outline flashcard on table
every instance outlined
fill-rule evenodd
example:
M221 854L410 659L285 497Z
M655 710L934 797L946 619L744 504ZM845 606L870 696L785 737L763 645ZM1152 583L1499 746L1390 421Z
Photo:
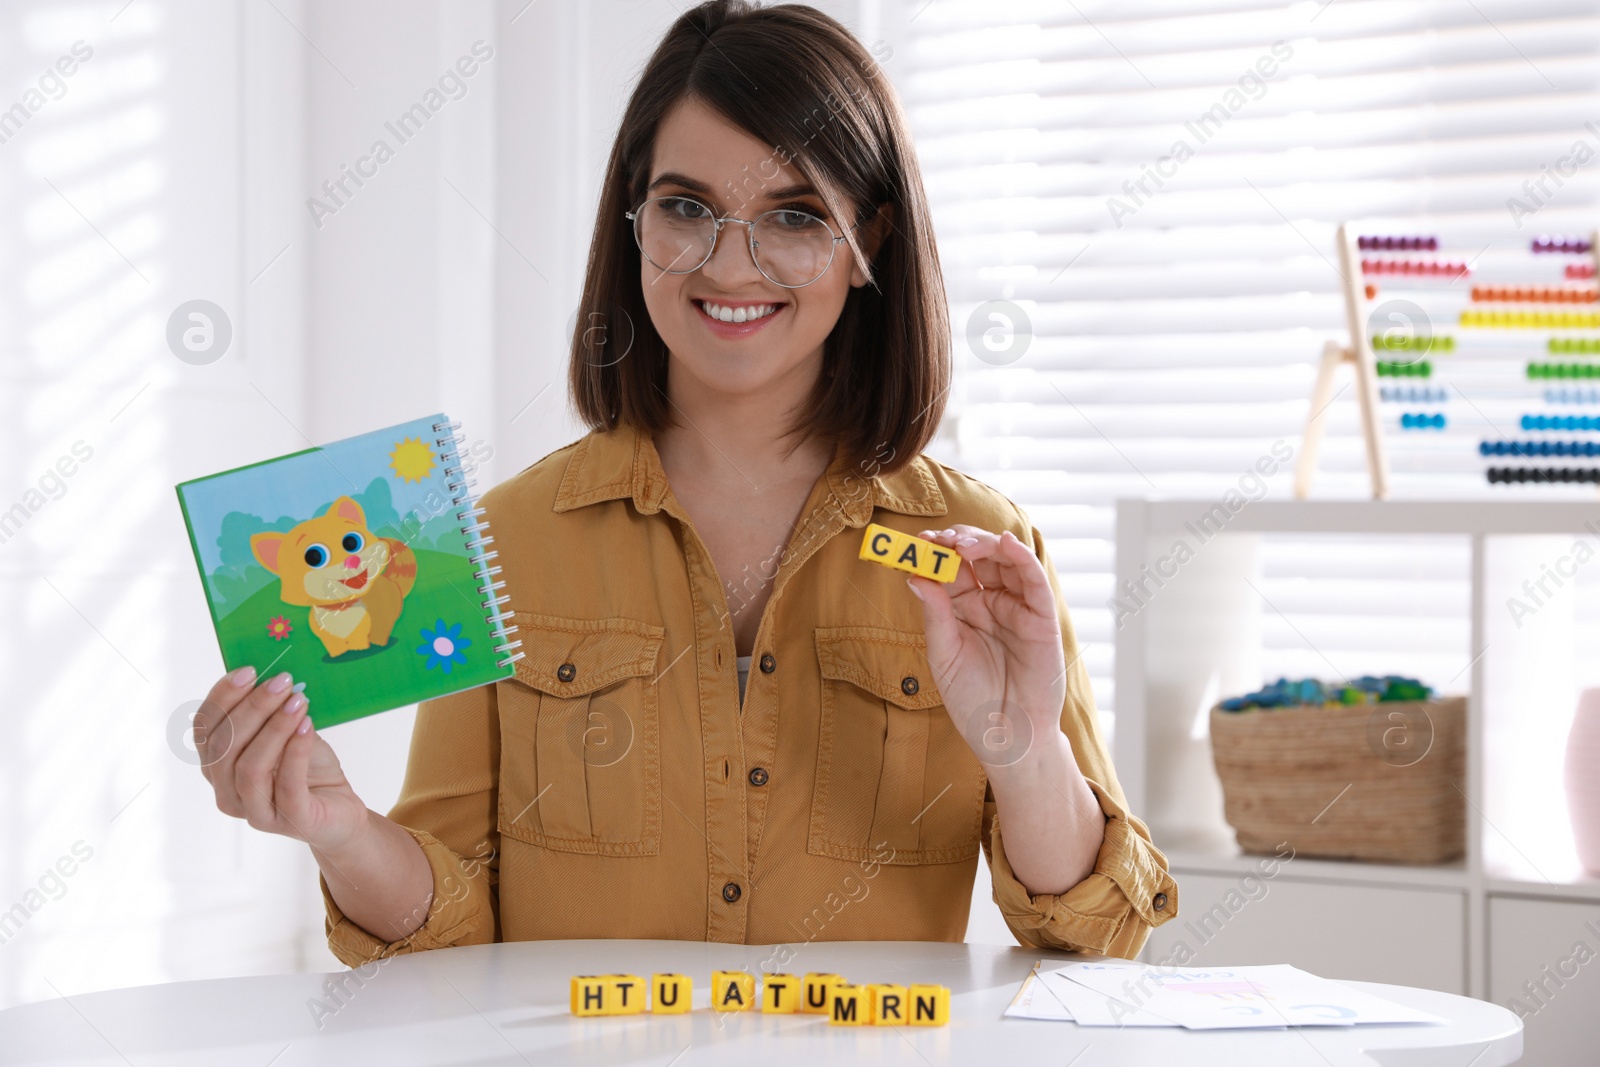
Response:
M1071 1019L1082 1026L1173 1027L1180 1025L1176 1021L1143 1009L1136 1003L1109 996L1076 982L1057 972L1041 972L1037 977L1039 991L1033 998L1034 1014L1025 1017L1040 1018Z
M1264 1028L1293 1026L1348 1026L1364 1024L1442 1023L1446 1020L1286 965L1211 968L1157 967L1132 963L1073 963L1051 972L1103 995L1191 1029ZM1092 1025L1079 1016L1079 1024Z
M859 553L859 558L940 582L954 582L962 559L953 549L875 524L868 524Z
M1051 1021L1074 1021L1074 1016L1062 1001L1048 991L1039 976L1038 968L1044 966L1044 961L1038 961L1033 972L1025 979L1003 1014L1005 1017L1035 1019Z

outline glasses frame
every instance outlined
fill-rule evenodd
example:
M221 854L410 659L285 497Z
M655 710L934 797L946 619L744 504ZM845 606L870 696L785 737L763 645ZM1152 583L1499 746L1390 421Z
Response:
M832 235L835 229L827 220L810 212L797 208L777 208L763 213L751 221L732 216L716 216L715 209L698 198L682 194L665 194L643 200L634 210L623 213L631 222L636 245L645 260L665 273L677 275L689 274L702 268L714 255L724 224L737 223L747 226L747 242L753 265L771 283L787 289L797 289L813 284L824 276L830 268L840 242L847 240L849 233L859 227L859 223L841 236L832 237L828 260L814 279L797 285L790 285L773 278L762 266L756 252L758 246L754 236L754 227L769 216L782 213L800 213L817 220ZM705 208L714 224L714 231L706 256L698 263L688 269L674 270L656 263L645 250L639 230L639 218L648 204L667 199L686 200Z

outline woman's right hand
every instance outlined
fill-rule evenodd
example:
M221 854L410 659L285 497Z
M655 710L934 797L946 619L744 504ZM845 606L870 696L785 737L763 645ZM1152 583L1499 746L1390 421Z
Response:
M308 715L305 695L292 691L292 679L286 672L255 686L255 668L243 667L219 679L195 716L193 730L203 773L214 789L217 806L224 814L245 819L255 829L301 840L323 853L336 853L348 847L368 826L368 809L352 789L331 746L317 734Z

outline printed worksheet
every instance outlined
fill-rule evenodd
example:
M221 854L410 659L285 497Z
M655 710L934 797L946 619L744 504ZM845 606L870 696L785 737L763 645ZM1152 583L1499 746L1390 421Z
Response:
M1122 1004L1191 1029L1262 1028L1293 1026L1346 1026L1366 1024L1442 1023L1446 1020L1287 965L1207 968L1159 967L1133 963L1074 963L1040 975L1042 979L1063 978ZM1077 1015L1077 1000L1066 1001Z

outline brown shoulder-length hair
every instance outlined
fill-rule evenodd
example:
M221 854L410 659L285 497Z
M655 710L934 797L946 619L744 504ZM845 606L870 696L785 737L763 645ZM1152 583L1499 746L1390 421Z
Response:
M843 26L814 8L796 3L763 8L741 0L710 0L678 17L648 62L627 106L607 165L573 339L568 381L576 411L592 429L611 429L622 423L651 434L673 423L665 391L667 352L644 305L639 254L626 214L644 200L657 128L674 105L692 96L774 149L773 162L792 163L823 190L831 212L848 227L889 208L885 237L870 262L856 237L865 230L847 229L848 244L870 283L851 290L824 347L824 365L813 393L792 422L791 431L816 433L841 444L846 461L892 472L918 455L939 426L950 379L949 316L925 194L902 110L873 58ZM758 195L764 175L747 174L732 196Z

